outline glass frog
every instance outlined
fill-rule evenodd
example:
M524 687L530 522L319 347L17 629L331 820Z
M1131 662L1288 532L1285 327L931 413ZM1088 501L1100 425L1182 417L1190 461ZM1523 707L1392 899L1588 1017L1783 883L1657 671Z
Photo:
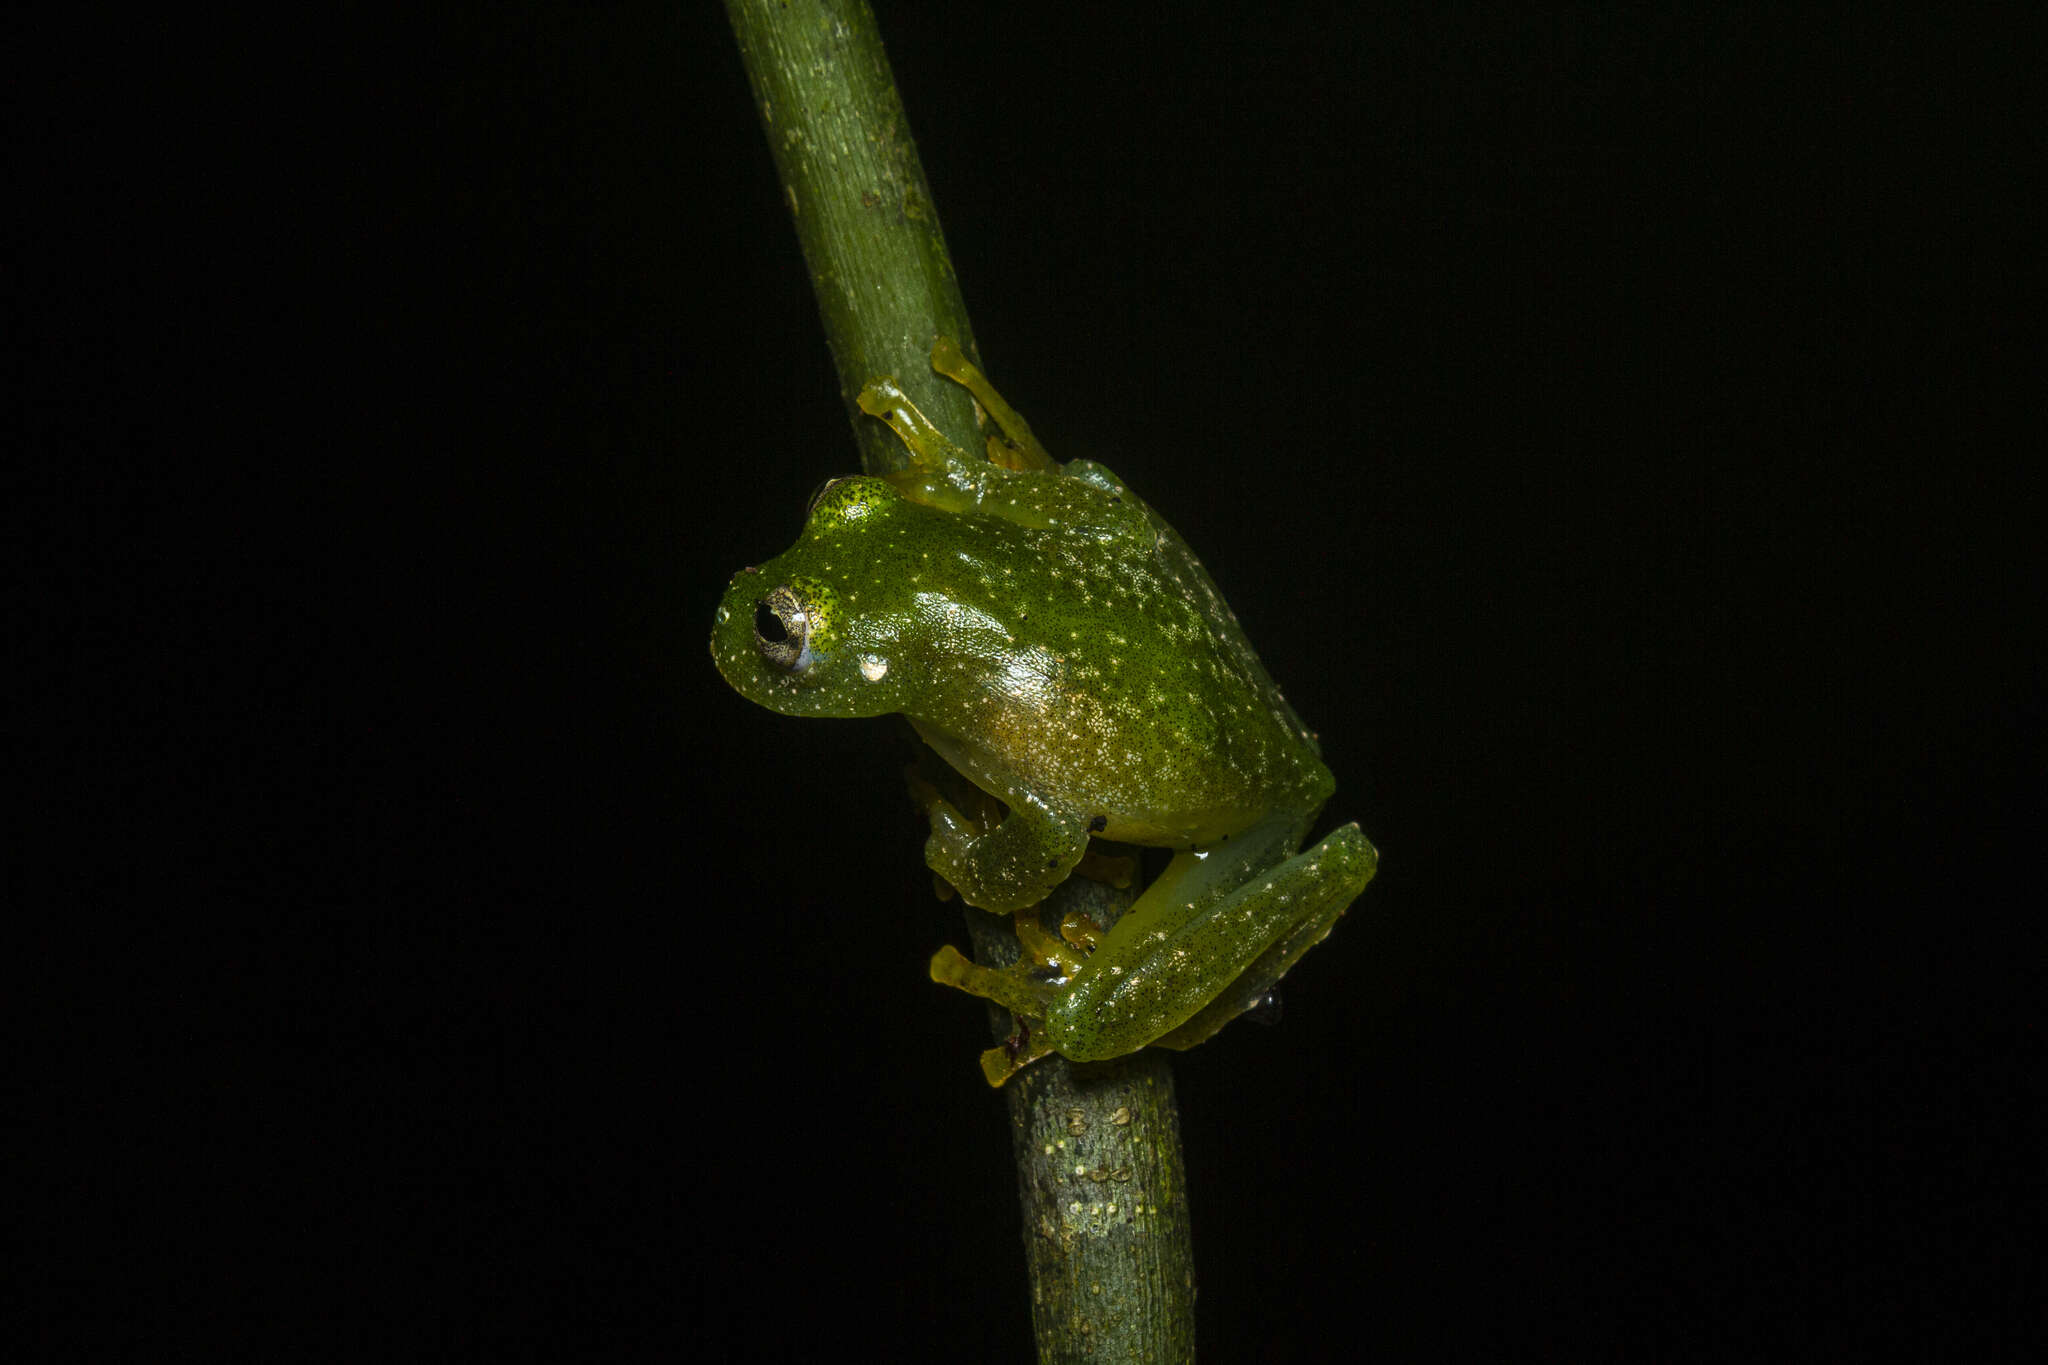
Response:
M1304 952L1322 939L1376 871L1378 853L1354 823L1297 852L1334 785L1316 742L1273 683L1205 569L1175 531L1108 468L1086 460L1058 464L954 344L940 337L931 359L937 372L967 387L1000 431L983 459L954 447L888 378L867 383L858 405L889 424L910 451L906 472L832 479L813 495L801 537L784 555L735 575L718 609L710 650L723 677L744 696L784 715L850 717L902 713L936 754L1008 810L999 821L978 821L922 781L912 786L931 820L926 862L972 906L1014 917L1025 956L1008 968L981 967L947 946L931 960L932 979L999 1003L1019 1017L1020 1035L982 1057L991 1084L1053 1050L1077 1062L1117 1057L1151 1045L1190 1048L1257 1003ZM1092 838L1175 850L1167 869L1106 932L1075 914L1050 933L1033 908L1076 869Z

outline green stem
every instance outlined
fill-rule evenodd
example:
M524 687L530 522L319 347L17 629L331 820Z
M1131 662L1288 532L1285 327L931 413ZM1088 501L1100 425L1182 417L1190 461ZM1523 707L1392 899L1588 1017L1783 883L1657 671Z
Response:
M971 401L964 390L932 373L928 354L935 335L949 335L979 364L972 333L937 216L872 14L865 4L836 0L728 0L728 12L806 261L840 381L841 395L868 473L884 473L908 467L905 449L886 427L860 413L853 400L867 379L892 374L919 409L966 448L980 448L959 438L976 427Z
M928 350L935 335L949 335L979 365L965 306L872 13L858 0L728 0L728 12L803 250L864 468L875 474L904 467L905 450L884 425L860 414L853 399L868 378L893 375L915 404L962 448L979 449L973 405L964 390L930 371ZM1115 1062L1077 1068L1055 1055L1024 1070L1007 1087L1038 1356L1043 1361L1192 1361L1194 1280L1185 1181L1171 1069L1162 1053L1152 1049ZM1075 877L1057 893L1105 924L1129 903L1129 895ZM1012 961L1019 952L1002 919L967 909L978 959ZM1008 1017L992 1010L998 1040L1013 1031Z

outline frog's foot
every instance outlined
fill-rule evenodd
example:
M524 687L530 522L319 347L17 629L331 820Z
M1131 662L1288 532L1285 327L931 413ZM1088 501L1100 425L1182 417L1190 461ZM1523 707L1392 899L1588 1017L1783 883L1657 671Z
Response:
M857 405L865 412L884 421L904 444L916 466L929 471L942 470L971 461L967 453L951 442L913 403L893 378L882 377L868 380L856 397Z
M1051 1054L1055 1050L1042 1032L1033 1033L1020 1021L1020 1030L1002 1045L985 1050L978 1059L990 1087L998 1087L1023 1068Z
M1006 403L982 373L968 360L951 338L941 335L934 340L930 361L934 371L967 388L981 408L995 421L1004 439L988 438L988 457L991 462L1009 469L1050 471L1058 469L1058 464L1038 441L1025 419Z
M1092 951L1093 943L1079 937L1068 937L1068 921L1077 919L1092 928L1092 923L1077 912L1061 922L1059 935L1050 934L1040 923L1035 909L1018 913L1013 919L1014 931L1024 952L1037 966L1053 969L1063 981L1076 976L1085 962L1085 951ZM1084 952L1075 952L1076 947L1084 948Z
M1047 986L1032 979L1026 959L1005 968L989 968L973 962L949 944L937 951L931 960L929 969L932 980L994 1002L1020 1018L1042 1018L1052 997Z
M1078 909L1067 913L1062 919L1059 928L1060 938L1092 955L1101 942L1104 932L1090 916Z
M1037 1022L1044 1012L1049 995L1048 988L1030 977L1027 957L1007 968L993 969L971 962L950 945L939 950L931 960L930 973L933 980L987 999L1012 1012L1017 1029L1004 1044L982 1052L979 1063L991 1087L999 1087L1017 1071L1054 1051L1052 1043ZM1020 929L1027 916L1019 916Z

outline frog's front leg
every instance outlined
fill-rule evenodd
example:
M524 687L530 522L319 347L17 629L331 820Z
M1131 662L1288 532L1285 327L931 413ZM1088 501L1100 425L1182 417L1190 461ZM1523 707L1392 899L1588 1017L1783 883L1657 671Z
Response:
M1265 995L1290 966L1326 934L1375 873L1378 853L1354 824L1341 827L1314 848L1262 870L1256 846L1180 855L1107 936L1079 974L1052 997L1044 1015L1044 1031L1053 1048L1074 1061L1118 1057L1154 1042L1182 1049L1200 1042Z
M1027 792L1011 794L1009 813L991 829L983 829L931 788L923 799L932 826L926 849L926 863L970 904L991 912L1010 913L1037 904L1072 873L1088 846L1088 829L1085 817L1057 810Z

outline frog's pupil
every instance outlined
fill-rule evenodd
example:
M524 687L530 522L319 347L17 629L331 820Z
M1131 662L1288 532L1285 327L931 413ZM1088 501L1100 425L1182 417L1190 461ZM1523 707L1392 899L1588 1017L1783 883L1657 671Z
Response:
M766 601L757 603L756 611L755 628L758 637L771 644L780 643L788 639L788 633L781 619Z

